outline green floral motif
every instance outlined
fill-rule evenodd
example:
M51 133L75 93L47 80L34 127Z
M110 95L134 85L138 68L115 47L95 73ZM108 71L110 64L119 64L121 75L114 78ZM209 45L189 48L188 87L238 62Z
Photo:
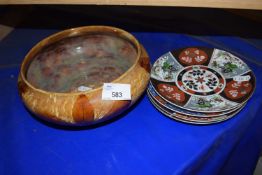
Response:
M238 69L238 65L232 62L234 60L230 54L226 52L220 52L217 54L218 58L220 57L224 58L222 59L227 61L221 64L217 63L219 62L214 61L212 64L213 67L217 68L221 68L222 70L222 72L227 73L233 72L236 69Z
M231 62L228 62L223 65L220 66L215 60L212 64L213 67L216 68L221 68L224 73L227 73L232 72L236 69L238 69L238 66L235 64Z
M228 63L224 64L223 68L223 72L227 73L232 72L239 67L237 65L230 62L226 62Z
M211 108L212 106L210 102L208 103L202 104L200 105L199 103L198 107L203 108Z
M162 69L165 71L169 71L168 70L172 69L172 65L166 61L163 63Z
M223 56L221 57L230 57L230 55L226 52L219 52L217 56L219 57Z
M202 98L200 98L199 100L198 98L197 106L200 108L211 108L213 106L210 101L207 101Z

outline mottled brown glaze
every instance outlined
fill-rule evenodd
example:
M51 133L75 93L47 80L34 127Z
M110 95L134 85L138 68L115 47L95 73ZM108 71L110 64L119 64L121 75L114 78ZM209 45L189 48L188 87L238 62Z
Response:
M92 106L89 102L89 99L85 96L87 95L82 94L80 95L79 95L75 102L73 109L73 117L75 122L92 122L94 119L94 110Z
M20 76L18 82L18 87L20 95L23 94L25 94L27 89L27 88L26 84L22 81L21 82Z
M142 52L140 62L141 67L142 67L149 73L150 73L151 65L150 64L150 60L147 53L146 52L143 46L141 45Z
M146 88L150 77L149 70L149 58L146 52L135 38L130 34L120 29L112 27L102 26L87 26L63 31L55 34L41 41L33 48L30 51L26 56L22 64L18 82L18 86L21 97L26 107L35 114L45 120L64 125L89 125L115 117L127 109L135 103L142 94ZM114 83L125 83L131 85L131 94L132 100L128 101L114 101L102 100L102 86L89 91L64 93L51 92L36 88L26 80L26 72L30 63L35 56L45 47L64 38L78 36L88 33L100 33L114 35L128 40L137 50L137 56L133 65L129 69L116 79L111 82ZM123 53L128 52L129 48L127 47L122 50Z
M136 59L137 51L135 47L128 40L120 38L116 36L105 34L86 34L69 38L65 38L55 43L45 47L43 50L34 57L28 67L26 74L27 81L35 87L46 91L53 92L69 93L70 92L77 92L79 87L83 86L92 89L102 86L104 82L110 82L116 79L129 69L134 63Z

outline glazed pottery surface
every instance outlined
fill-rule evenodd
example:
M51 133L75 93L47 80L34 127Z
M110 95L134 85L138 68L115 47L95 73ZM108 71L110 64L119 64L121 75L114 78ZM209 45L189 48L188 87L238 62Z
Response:
M233 117L244 108L247 102L255 91L256 83L256 79L254 73L242 59L226 51L215 48L199 47L190 47L173 50L159 57L152 66L150 82L147 91L149 99L156 108L161 112L171 118L185 123L196 124L211 124L221 122L229 119Z
M125 31L117 28L106 26L87 26L67 30L57 33L43 40L30 50L22 64L18 84L20 94L27 108L38 116L46 120L61 124L70 125L89 125L109 119L121 113L134 104L146 88L150 75L150 67L149 58L144 48L132 35ZM102 100L102 90L103 83L122 83L131 85L131 100Z
M150 81L153 89L160 97L173 106L176 106L182 109L195 112L208 113L219 113L233 110L242 106L252 95L255 89L255 75L245 62L236 56L226 51L214 48L196 47L192 47L188 48L183 48L169 52L163 55L153 64L151 72L151 77Z

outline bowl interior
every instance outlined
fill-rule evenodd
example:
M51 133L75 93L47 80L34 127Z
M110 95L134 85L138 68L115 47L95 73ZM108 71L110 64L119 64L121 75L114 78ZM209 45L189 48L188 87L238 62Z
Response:
M132 42L125 38L112 34L105 33L99 32L101 33L86 33L76 36L63 38L49 44L41 48L33 57L30 61L26 70L25 75L28 82L36 88L52 92L73 92L84 91L97 88L106 82L111 82L128 70L134 63L137 57L137 49Z

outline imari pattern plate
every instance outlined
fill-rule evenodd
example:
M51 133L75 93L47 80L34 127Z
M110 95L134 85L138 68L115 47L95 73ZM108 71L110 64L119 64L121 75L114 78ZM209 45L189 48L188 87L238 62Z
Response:
M255 76L246 63L236 56L226 51L217 49L200 47L192 47L188 48L180 49L164 54L153 64L151 72L151 78L150 80L153 88L160 97L169 103L185 110L190 111L208 113L217 113L229 111L239 108L250 98L254 91L255 87Z
M242 105L242 107L235 110L232 110L230 113L218 116L210 117L197 117L189 115L181 114L177 112L172 111L168 109L164 106L156 101L149 92L150 91L147 91L149 99L154 106L162 113L167 116L178 121L186 123L194 124L198 124L202 125L218 123L229 119L236 115L243 107Z
M203 118L210 117L214 117L221 116L227 114L232 113L232 110L237 110L237 109L242 107L244 105L242 105L231 110L220 112L206 113L204 112L190 111L183 109L166 101L160 96L158 94L153 87L154 86L150 83L149 83L147 91L148 95L150 95L151 98L161 106L163 106L167 109L181 114L188 115L196 117L205 117Z

